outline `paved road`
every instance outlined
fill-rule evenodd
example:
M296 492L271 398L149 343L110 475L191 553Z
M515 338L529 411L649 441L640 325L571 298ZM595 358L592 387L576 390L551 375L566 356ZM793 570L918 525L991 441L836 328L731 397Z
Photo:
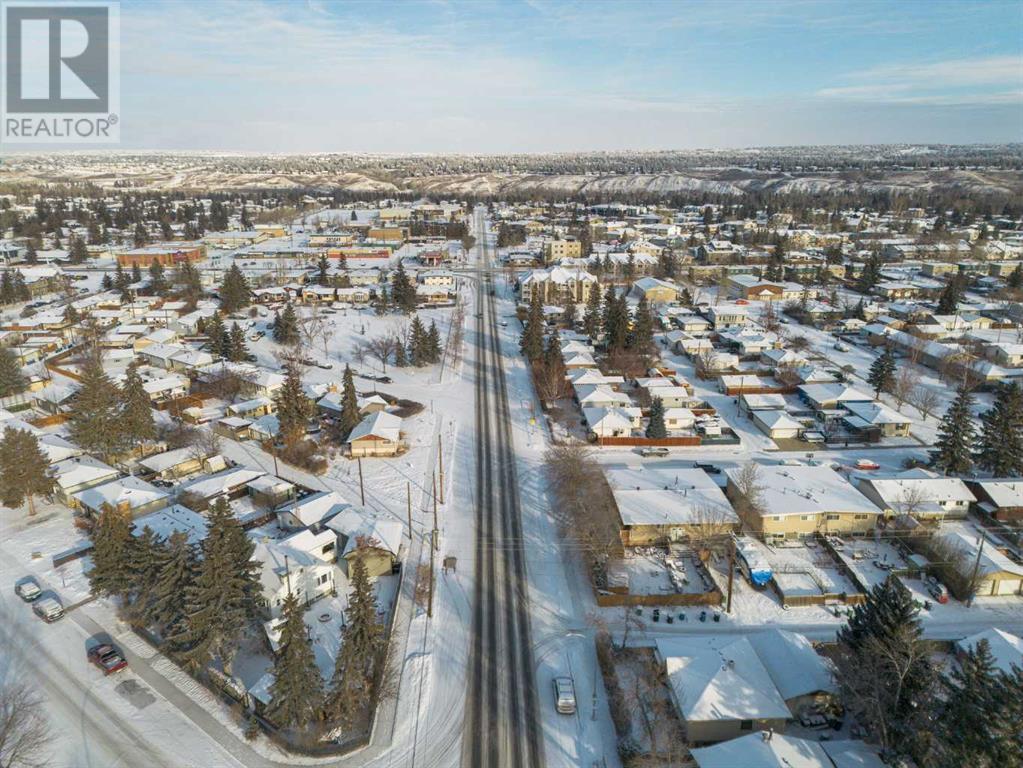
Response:
M527 576L524 556L518 481L511 432L511 419L494 301L491 297L492 278L481 271L477 300L478 344L476 355L477 511L476 570L462 762L466 768L542 768L544 760L530 632ZM482 216L478 211L476 225L483 268L489 267L489 234Z

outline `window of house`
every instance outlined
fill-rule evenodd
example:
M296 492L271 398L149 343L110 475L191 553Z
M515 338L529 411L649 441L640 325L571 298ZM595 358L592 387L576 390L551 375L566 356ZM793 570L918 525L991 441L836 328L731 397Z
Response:
M322 584L326 583L329 579L329 574L322 574L319 578L318 580L318 584Z
M805 521L810 520L812 516L808 515L801 515L799 520Z
M867 514L855 514L855 519L860 520L869 518Z
M775 521L781 521L781 516L774 516L772 519Z
M840 515L836 514L828 514L827 516L827 520L831 521L840 519Z
M753 728L753 720L741 720L740 723L740 731L751 731Z

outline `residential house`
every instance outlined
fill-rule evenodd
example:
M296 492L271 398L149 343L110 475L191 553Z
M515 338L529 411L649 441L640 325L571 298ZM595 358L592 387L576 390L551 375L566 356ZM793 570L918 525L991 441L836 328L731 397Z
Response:
M73 506L75 493L118 479L120 471L89 455L81 455L63 459L49 468L49 474L55 479L54 494L57 499L66 505Z
M403 451L407 446L401 435L401 425L402 421L399 417L384 411L377 411L364 417L348 436L347 443L349 454L353 457L394 456Z
M940 522L948 518L965 519L971 504L977 500L964 481L955 477L945 477L922 467L889 474L870 474L854 475L855 486L869 499L882 509L887 516L908 515L918 520Z
M71 506L81 509L86 515L95 517L108 508L137 518L166 507L172 501L169 493L137 477L127 476L82 490L74 494Z
M864 536L874 529L882 510L857 490L850 482L827 466L787 465L768 465L758 464L756 485L759 490L759 503L744 522L764 540L797 539L822 533L833 533L839 535ZM725 470L728 478L726 491L729 498L738 504L742 496L742 469L734 468Z
M340 558L350 566L356 558L363 562L371 578L393 573L400 560L404 527L401 522L392 518L379 518L360 507L350 506L329 519L325 525L336 535Z
M1023 480L1017 479L988 479L984 480L965 480L966 484L976 498L977 509L982 512L991 515L994 519L1004 523L1023 523Z

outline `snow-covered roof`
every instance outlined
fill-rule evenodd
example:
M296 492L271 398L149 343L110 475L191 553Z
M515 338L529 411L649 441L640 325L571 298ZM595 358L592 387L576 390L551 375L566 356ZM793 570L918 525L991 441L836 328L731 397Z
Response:
M172 505L156 512L137 518L134 522L133 535L140 536L146 527L150 528L153 532L163 539L168 539L174 532L182 532L187 535L190 544L199 544L206 536L208 525L204 516L180 505Z
M644 467L640 468L610 468L605 472L624 526L650 525L727 524L738 523L738 518L721 489L701 468L684 468L662 470Z
M676 704L685 720L691 722L773 719L789 719L791 713L747 636L704 635L656 640L658 656L664 661Z
M968 562L974 562L978 564L977 571L978 577L985 578L1002 573L1006 573L1018 576L1023 576L1023 566L1014 562L1001 552L990 542L986 542L982 552L978 553L980 546L979 540L959 530L953 530L941 535L945 540L962 553Z
M278 509L278 513L288 512L306 526L310 526L328 519L342 510L352 505L344 499L335 491L322 491L309 495L302 499L283 505Z
M750 734L708 747L692 749L690 753L700 768L836 768L820 743L788 735L759 732Z
M912 420L884 404L879 402L844 402L843 406L847 411L864 424L874 426L889 424L912 424Z
M758 466L758 478L757 483L760 488L760 505L763 516L780 516L837 512L879 515L882 511L862 494L842 476L829 467L804 465L762 465ZM738 482L741 468L726 469L729 480L734 483Z
M775 409L760 409L752 411L753 418L762 423L769 429L804 429L801 423L790 416L783 410Z
M373 545L390 553L396 557L399 553L405 528L400 521L392 518L377 518L362 507L349 506L330 519L326 524L328 528L347 538L342 555L346 555L362 544L373 543Z
M1023 480L1013 479L992 479L990 480L976 480L976 485L986 493L993 504L1000 508L1023 507Z
M119 472L103 462L89 455L82 455L61 461L51 467L50 472L60 487L67 489L89 482L93 482L101 479L118 477Z
M165 471L196 458L205 458L198 455L196 449L192 446L186 446L184 447L167 451L147 457L139 461L140 465L149 470L157 473Z
M399 440L402 421L400 417L383 411L378 411L364 417L348 436L348 442L353 442L357 440L372 437L395 442Z
M247 484L266 473L262 471L239 466L230 468L213 474L200 477L180 487L180 491L197 494L207 499L228 493Z
M820 692L837 693L838 688L828 661L817 653L808 639L803 635L786 630L770 629L765 631L750 633L749 639L779 692L785 700Z
M922 468L917 468L901 472L884 475L861 476L858 481L859 486L872 486L874 490L890 509L897 510L911 500L919 504L936 506L943 502L960 503L969 503L976 500L973 494L961 479L953 477L946 477Z
M981 640L987 640L996 667L1007 674L1011 674L1013 666L1023 668L1023 638L996 627L992 627L958 641L957 645L960 650L973 650Z
M169 494L145 481L133 476L127 476L74 494L75 498L86 507L95 510L99 510L108 505L115 508L122 504L126 504L132 509L152 503L161 499L168 498Z

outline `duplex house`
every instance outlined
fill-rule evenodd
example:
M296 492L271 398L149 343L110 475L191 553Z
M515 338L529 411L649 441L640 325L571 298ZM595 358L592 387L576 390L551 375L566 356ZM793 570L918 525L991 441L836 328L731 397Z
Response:
M878 506L868 499L840 474L825 466L757 465L755 485L759 493L758 504L748 510L745 522L756 534L767 541L802 538L820 533L832 533L840 535L863 536L873 530L882 511ZM739 468L727 469L727 495L739 509L749 508L744 502L744 488L748 490L748 479Z
M901 472L881 475L862 475L855 478L856 487L869 499L882 509L886 515L908 515L921 521L939 521L949 518L965 519L971 504L977 500L963 480L953 477L946 477L922 468L917 468Z

